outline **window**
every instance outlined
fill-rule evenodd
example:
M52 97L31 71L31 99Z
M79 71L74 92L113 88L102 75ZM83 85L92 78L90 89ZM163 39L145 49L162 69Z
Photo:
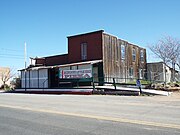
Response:
M81 46L81 60L86 60L87 58L87 43L82 43Z
M140 52L140 61L143 62L144 60L144 51L142 49Z
M136 59L136 50L134 48L132 51L132 60L135 61Z
M125 59L125 45L121 45L121 59Z
M132 67L130 68L129 69L129 77L133 77L134 71Z
M143 69L139 69L139 78L142 79L143 79L144 76Z

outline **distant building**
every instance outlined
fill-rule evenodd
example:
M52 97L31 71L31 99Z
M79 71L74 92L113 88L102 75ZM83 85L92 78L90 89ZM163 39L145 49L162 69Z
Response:
M10 85L10 79L9 81L10 73L10 68L6 67L0 67L0 87L4 84L3 81L4 80L9 80L5 83L8 85Z
M59 87L65 83L77 83L75 82L91 83L92 81L103 82L105 81L112 82L114 77L117 82L127 82L134 78L138 78L142 79L146 77L145 75L146 71L146 49L140 47L123 40L119 39L116 37L106 33L102 30L98 31L71 36L68 36L68 54L58 55L40 58L33 58L32 60L34 64L29 66L29 68L21 70L22 88L54 88Z
M166 74L166 82L171 82L173 79L173 72L174 72L176 82L177 81L179 81L180 79L179 72L177 70L173 71L173 69L170 67L166 65L162 62L155 62L151 63L147 63L147 79L150 80L158 82L165 82L165 72Z

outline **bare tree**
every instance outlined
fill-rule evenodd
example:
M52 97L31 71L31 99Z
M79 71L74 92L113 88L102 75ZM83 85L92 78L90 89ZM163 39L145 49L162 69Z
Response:
M180 53L177 59L176 65L178 66L180 72Z
M171 37L167 37L165 38L167 43L168 45L169 43L170 52L168 57L171 62L172 66L172 81L175 81L175 63L176 65L179 60L180 52L180 41L177 39Z
M0 75L0 79L3 83L4 88L5 87L7 82L12 78L14 77L16 73L14 71L12 68L5 68L1 70Z
M172 63L173 72L175 69L175 62L176 64L178 60L179 62L180 50L180 41L175 38L174 38L170 36L167 36L163 38L158 41L155 45L149 46L150 50L154 53L161 59L162 59L165 65L169 65L167 64ZM166 70L165 72L165 84L166 82Z

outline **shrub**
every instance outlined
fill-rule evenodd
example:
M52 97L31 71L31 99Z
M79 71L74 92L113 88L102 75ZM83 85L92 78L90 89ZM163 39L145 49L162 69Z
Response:
M11 88L7 85L7 84L3 84L0 88L0 89L7 90Z

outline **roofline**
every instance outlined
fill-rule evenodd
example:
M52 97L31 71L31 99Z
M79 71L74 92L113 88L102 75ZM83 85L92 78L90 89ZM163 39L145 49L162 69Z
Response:
M163 61L159 62L155 62L147 63L147 65L150 64L158 64L162 63L163 64L167 67L171 69L171 67L163 62Z
M60 65L57 67L64 67L68 66L79 65L92 64L99 63L103 61L101 60L93 60L91 61L87 61L74 63L66 64ZM55 65L55 67L56 67L56 66Z
M147 49L145 48L144 48L136 44L134 44L130 42L128 42L129 45L139 48L142 50L142 49L145 50Z
M53 57L64 56L69 54L67 53L65 54L55 55L43 57L44 58L48 58Z
M97 33L101 32L102 33L105 31L103 30L97 30L99 31L95 31L86 33L80 34L69 36L66 37L69 38L80 36L91 34Z
M54 55L42 57L34 57L36 58L29 57L32 59L44 59L53 57L64 56L69 54L67 52L66 54Z
M38 69L48 69L50 67L44 66L36 66L34 67L26 68L18 70L19 71L27 71L32 70L35 69L33 70Z
M109 33L105 32L102 34L106 35L111 36L115 38L117 38L117 40L122 41L128 44L139 48L142 49L146 50L146 48L144 48L138 45L128 41L124 39L119 38L119 37Z
M29 58L34 60L39 59L43 59L44 60L46 58L42 57L34 57L36 58L31 57Z
M37 69L35 70L40 69L46 69L58 67L63 67L77 65L93 64L102 62L102 60L94 60L90 61L87 61L74 63L66 64L59 65L49 66L41 66L28 68L19 70L17 71L23 71L28 70L26 71L30 70Z
M165 63L161 61L159 62L151 62L146 64L154 64L163 63L163 64Z

